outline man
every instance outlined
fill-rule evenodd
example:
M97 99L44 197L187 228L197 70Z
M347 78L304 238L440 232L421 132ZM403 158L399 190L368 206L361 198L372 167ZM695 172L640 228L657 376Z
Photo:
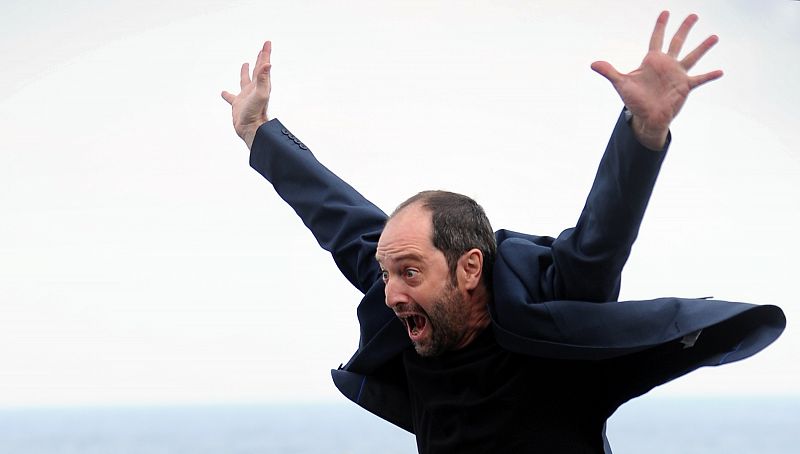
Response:
M265 43L257 59L251 80L247 63L242 66L240 95L221 94L232 105L234 128L251 150L250 164L273 184L278 194L293 207L324 249L330 251L343 274L365 295L358 309L361 334L359 349L347 364L332 372L335 384L347 397L373 413L416 434L420 453L539 452L590 453L611 452L604 434L605 420L624 402L700 366L732 362L750 356L777 339L786 324L781 310L773 306L673 298L617 303L620 275L637 232L669 142L669 125L693 89L722 75L721 70L691 77L686 73L717 41L716 35L708 38L680 61L677 56L697 16L691 15L682 23L664 54L661 50L668 14L664 11L658 18L646 57L638 70L622 75L606 62L596 62L591 67L612 82L626 106L615 127L578 224L555 239L492 229L481 207L465 196L439 191L422 192L403 203L389 217L319 163L304 144L278 122L267 118L271 43Z

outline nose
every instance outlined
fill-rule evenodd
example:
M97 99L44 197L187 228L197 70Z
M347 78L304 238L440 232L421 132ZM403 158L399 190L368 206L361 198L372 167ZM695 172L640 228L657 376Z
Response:
M403 287L402 281L398 281L397 279L388 279L385 284L385 304L390 308L394 310L398 305L409 302Z

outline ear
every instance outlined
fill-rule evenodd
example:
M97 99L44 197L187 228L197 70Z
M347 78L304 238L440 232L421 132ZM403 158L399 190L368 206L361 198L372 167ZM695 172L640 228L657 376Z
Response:
M478 287L481 282L483 263L483 256L481 251L475 248L466 252L459 258L457 271L456 270L459 283L463 284L466 290L471 291Z

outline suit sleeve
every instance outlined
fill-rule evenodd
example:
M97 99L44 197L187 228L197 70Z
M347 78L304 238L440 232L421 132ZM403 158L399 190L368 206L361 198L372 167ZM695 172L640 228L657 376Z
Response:
M286 129L276 118L259 127L251 149L250 165L271 183L279 196L290 205L313 234L321 247L330 252L343 275L364 294L380 276L380 270L374 259L377 242L387 217L382 211L320 163L305 145Z
M552 244L553 265L547 270L545 278L553 292L552 298L587 301L615 301L619 294L621 273L636 238L659 171L670 142L671 135L662 151L653 151L639 144L623 112L619 117L600 163L594 182L576 226L563 232Z

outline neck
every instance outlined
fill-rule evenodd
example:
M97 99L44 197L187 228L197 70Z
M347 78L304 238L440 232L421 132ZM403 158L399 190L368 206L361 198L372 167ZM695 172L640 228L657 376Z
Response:
M470 293L465 297L465 303L470 307L466 323L466 327L463 333L461 340L455 345L454 349L460 349L465 347L472 343L491 323L488 307L488 295L484 286L480 286Z

